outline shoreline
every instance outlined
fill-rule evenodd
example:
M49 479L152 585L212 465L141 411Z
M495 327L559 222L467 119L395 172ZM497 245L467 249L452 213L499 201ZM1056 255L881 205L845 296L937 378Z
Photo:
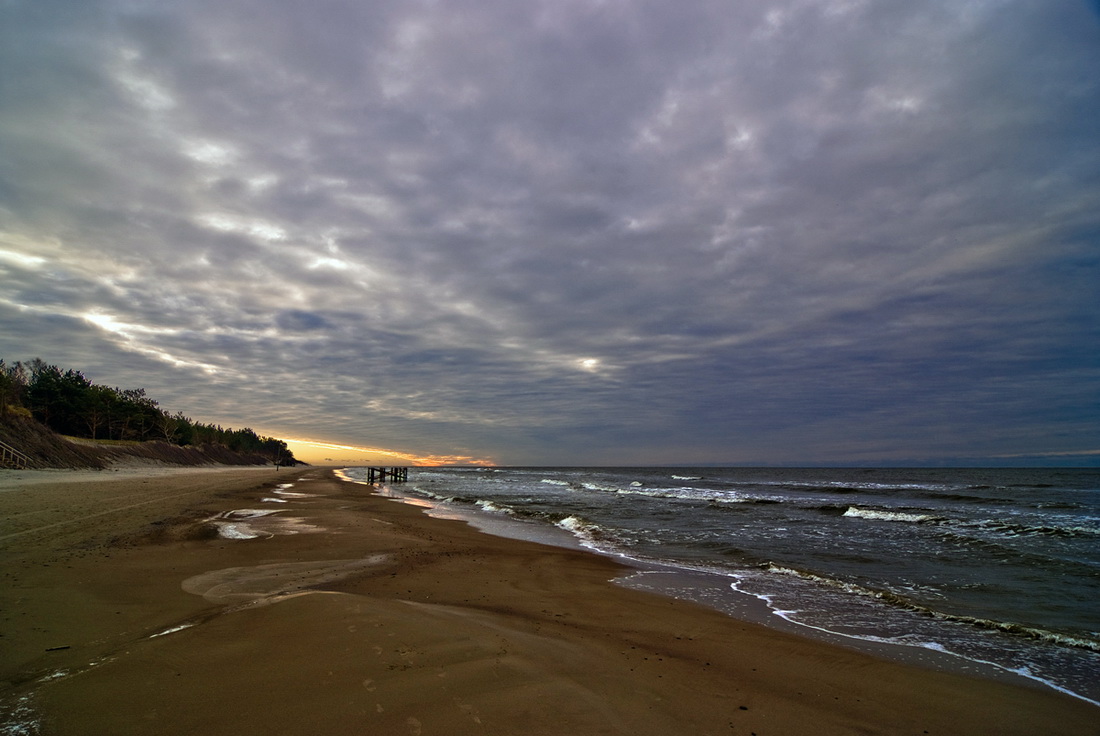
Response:
M478 505L458 503L439 497L409 494L400 486L382 486L379 495L419 507L432 518L460 520L487 534L585 551L617 561L629 568L623 575L612 580L615 584L705 606L736 619L817 641L839 646L893 662L944 672L980 677L1008 684L1064 694L1100 708L1093 692L1075 692L1030 672L1015 670L998 663L970 657L949 650L889 640L870 630L861 635L838 632L786 617L756 595L738 590L727 573L702 567L684 566L632 556L625 552L602 549L563 528L484 509ZM369 483L355 479L338 467L335 475L343 480L372 487Z
M0 725L33 724L28 733L234 733L264 730L351 733L373 728L386 733L627 733L636 734L731 733L831 734L852 733L1098 733L1095 706L1057 693L902 665L737 619L697 605L611 583L632 569L601 555L494 536L457 521L430 518L421 509L376 495L363 485L338 480L329 468L131 476L114 483L43 483L0 495L0 569L4 577L0 648ZM263 510L247 519L265 535L242 540L218 537L216 521Z

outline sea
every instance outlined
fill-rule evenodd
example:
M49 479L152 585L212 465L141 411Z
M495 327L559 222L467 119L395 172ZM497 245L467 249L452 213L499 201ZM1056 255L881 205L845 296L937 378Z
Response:
M1100 469L696 468L624 468L423 467L410 469L409 482L378 485L381 494L424 507L431 515L463 519L490 533L584 548L619 558L636 569L619 583L701 603L729 613L905 659L1049 687L1100 706ZM349 480L366 482L365 468L343 470Z

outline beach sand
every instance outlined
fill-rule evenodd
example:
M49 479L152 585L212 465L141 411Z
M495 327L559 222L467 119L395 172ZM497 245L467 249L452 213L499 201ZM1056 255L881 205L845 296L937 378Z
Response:
M420 509L371 495L371 488L337 480L329 469L98 473L0 476L0 732L34 734L740 734L1100 734L1100 708L1056 693L906 666L733 619L709 609L608 583L625 571L614 560L589 553L485 535L458 521L430 518Z

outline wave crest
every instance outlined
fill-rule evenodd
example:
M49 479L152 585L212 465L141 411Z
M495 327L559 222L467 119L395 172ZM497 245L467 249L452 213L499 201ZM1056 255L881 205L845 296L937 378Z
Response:
M927 514L910 513L897 511L883 510L851 506L842 515L846 517L881 521L915 523L939 523L945 521L944 517Z

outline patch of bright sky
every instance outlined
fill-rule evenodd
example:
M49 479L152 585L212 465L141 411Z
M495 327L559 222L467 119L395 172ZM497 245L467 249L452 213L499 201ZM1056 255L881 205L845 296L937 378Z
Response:
M103 329L112 332L128 337L132 337L134 333L153 334L179 334L179 330L172 328L158 328L130 323L121 322L112 316L98 311L83 314L83 318Z
M252 236L267 241L278 241L287 239L287 234L284 229L270 222L255 218L242 218L222 213L211 213L198 217L199 223L204 227L225 232L232 232Z
M112 316L98 311L81 314L84 320L122 339L126 348L177 367L188 368L197 368L210 375L221 372L219 368L209 363L177 357L160 348L139 342L137 335L172 335L179 334L180 330L169 328L160 328L122 322Z
M154 80L140 73L136 67L140 57L140 53L133 49L126 48L119 51L119 60L114 75L116 80L130 95L138 105L151 112L163 112L177 107L177 102L167 89Z
M406 464L420 466L449 465L466 465L491 466L497 464L490 459L461 455L427 455L385 448L337 444L319 441L296 439L285 439L289 448L297 459L314 464L362 465L390 463Z
M493 419L468 411L461 411L440 409L430 410L420 410L411 407L408 403L414 397L400 396L401 397L374 398L366 402L365 407L370 411L385 415L415 420L425 420L433 422L442 422L490 424L494 423Z
M602 359L589 355L569 355L561 354L554 350L526 348L525 361L533 365L539 364L556 374L574 372L586 373L608 378L614 371L614 366L605 363Z
M186 156L200 163L212 166L227 166L236 162L239 158L239 153L233 146L216 142L211 140L197 139L183 142L183 151Z
M355 267L347 261L328 256L314 258L308 267L311 270L326 268L341 271L351 270Z
M64 245L57 238L36 236L29 236L25 234L11 231L0 231L0 257L15 265L19 265L28 268L36 268L53 260Z
M273 174L262 174L245 179L250 192L254 194L262 193L279 182L279 177Z
M581 370L588 372L598 372L601 367L601 360L594 358L585 358L578 361L578 364Z
M4 250L0 250L0 259L21 267L30 268L36 268L46 263L46 259L36 256L32 256L12 251Z
M733 150L745 150L751 147L755 139L755 135L750 128L739 125L734 125L727 135L725 140L727 148Z

